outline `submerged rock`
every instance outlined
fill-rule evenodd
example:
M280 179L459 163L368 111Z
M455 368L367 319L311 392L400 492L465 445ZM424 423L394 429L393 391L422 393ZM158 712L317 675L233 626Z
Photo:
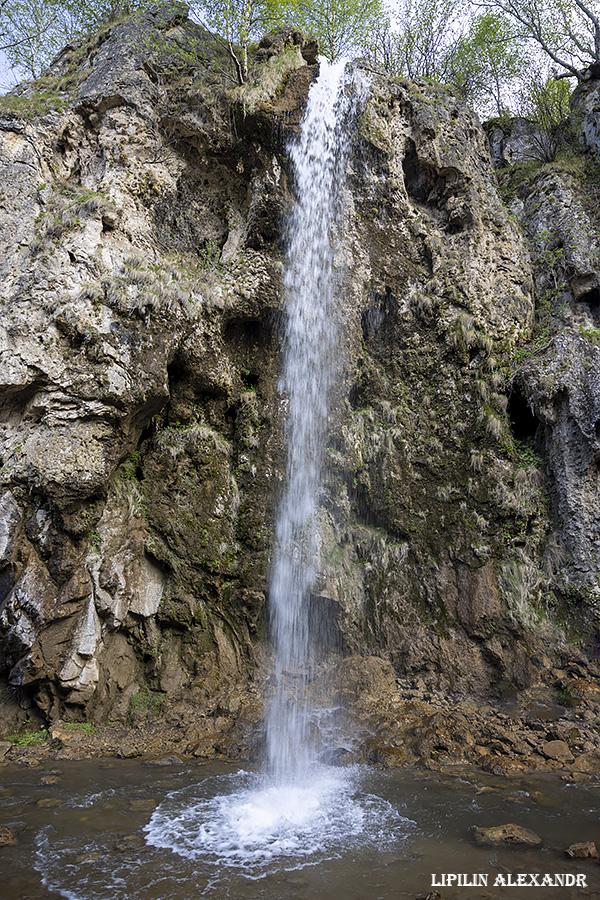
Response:
M6 846L14 844L16 841L14 836L11 830L6 826L0 825L0 846Z

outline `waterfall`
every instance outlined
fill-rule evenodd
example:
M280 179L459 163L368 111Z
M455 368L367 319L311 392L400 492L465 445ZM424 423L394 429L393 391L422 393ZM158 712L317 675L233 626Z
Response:
M377 854L382 846L396 846L411 824L389 802L363 790L360 768L342 769L319 763L319 747L312 741L314 708L307 697L319 658L318 631L322 626L310 622L318 573L319 532L318 521L328 423L343 359L344 317L342 250L345 180L350 139L367 85L341 63L330 66L322 59L319 78L311 87L300 133L288 148L297 199L287 224L287 255L284 288L287 319L281 388L286 404L287 479L277 513L275 546L270 583L269 600L275 659L275 688L267 719L268 768L262 773L239 772L199 784L197 792L175 791L157 808L145 829L149 845L167 849L211 868L209 890L233 883L238 871L253 879L340 859L358 850ZM249 896L246 888L240 893L222 891L218 896Z
M284 360L281 387L288 404L285 438L287 449L287 478L276 521L276 540L269 595L272 635L275 653L275 695L270 705L267 726L268 768L276 780L300 778L308 774L314 753L310 739L309 706L305 695L313 673L316 656L315 635L311 633L310 604L317 573L318 531L317 521L327 426L332 391L338 375L343 336L339 322L341 275L336 259L343 216L343 193L352 119L361 93L344 61L330 65L322 58L319 77L310 90L299 136L292 140L288 149L297 200L287 222L287 256L284 280L284 295L287 317Z

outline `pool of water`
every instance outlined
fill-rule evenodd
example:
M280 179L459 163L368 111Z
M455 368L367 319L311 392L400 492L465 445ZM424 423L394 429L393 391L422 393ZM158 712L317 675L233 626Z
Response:
M524 887L494 885L498 875L565 873L584 875L586 887L537 887L534 898L600 898L600 867L595 860L567 860L562 850L574 841L595 840L600 846L600 782L577 787L556 779L526 778L513 784L493 777L464 773L459 777L401 771L384 772L364 767L316 769L308 784L272 786L253 768L216 763L151 766L132 760L92 760L32 768L10 766L0 770L0 825L8 825L17 840L13 846L0 847L0 896L5 900L44 900L61 897L77 900L387 900L404 900L437 889L446 900L510 898L517 900L532 893ZM471 826L497 825L512 821L535 830L543 839L542 849L476 847L471 840ZM479 886L439 886L443 874L481 875Z

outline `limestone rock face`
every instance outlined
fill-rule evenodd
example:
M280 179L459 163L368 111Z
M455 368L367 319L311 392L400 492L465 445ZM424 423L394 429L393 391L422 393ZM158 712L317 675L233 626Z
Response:
M573 94L571 100L571 104L574 120L585 146L597 154L600 153L600 83L596 77L581 82Z
M24 85L0 102L1 235L0 404L0 677L48 720L86 718L101 722L164 714L175 727L191 708L209 724L190 741L198 755L224 746L219 737L237 716L256 723L261 705L241 687L266 657L265 601L275 505L285 473L279 376L283 310L281 285L284 214L294 200L285 141L299 128L303 104L316 71L314 45L297 31L276 32L261 43L244 87L222 75L231 63L212 37L175 3L114 26L89 45L65 49L41 86ZM486 136L474 115L445 89L386 78L363 67L371 89L352 140L341 267L345 280L342 320L344 375L334 404L321 521L317 618L347 661L337 664L346 695L393 694L395 675L418 678L421 685L486 694L502 685L524 689L551 660L556 634L539 619L550 590L596 594L595 546L600 526L597 485L598 351L593 339L600 288L595 217L574 177L549 169L509 187L511 210L500 195ZM547 291L558 328L523 361L542 316Z
M600 518L597 463L599 446L596 424L600 418L599 385L600 234L598 211L600 187L593 155L574 157L571 165L560 161L507 170L502 175L506 197L530 241L537 301L537 313L532 345L524 351L515 372L515 392L518 397L520 426L524 440L535 438L545 463L555 539L547 546L546 565L553 573L553 590L576 604L583 602L587 608L597 608L600 591L597 552ZM573 121L588 144L587 123L593 122L591 99L598 94L598 85L592 81L576 91L573 98Z

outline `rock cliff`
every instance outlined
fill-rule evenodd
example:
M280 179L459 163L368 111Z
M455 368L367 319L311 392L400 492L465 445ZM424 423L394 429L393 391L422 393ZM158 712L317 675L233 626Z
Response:
M281 291L284 212L294 200L285 151L316 69L315 45L287 29L262 41L247 84L236 88L220 44L173 4L107 29L90 43L64 49L42 81L21 86L0 101L1 357L0 675L7 718L16 696L29 719L111 722L161 717L182 728L185 741L214 753L233 722L238 751L261 706L252 685L269 666L264 612L274 509L285 471L279 379L282 310ZM316 607L344 657L384 659L415 703L436 690L455 696L552 698L557 689L583 695L598 673L594 660L598 598L600 363L599 170L591 149L547 165L503 151L508 137L495 135L496 175L486 135L474 114L444 88L388 78L366 69L372 88L353 137L344 245L343 375L330 436ZM584 139L595 140L597 92L592 82L579 102ZM556 670L572 661L579 671Z

